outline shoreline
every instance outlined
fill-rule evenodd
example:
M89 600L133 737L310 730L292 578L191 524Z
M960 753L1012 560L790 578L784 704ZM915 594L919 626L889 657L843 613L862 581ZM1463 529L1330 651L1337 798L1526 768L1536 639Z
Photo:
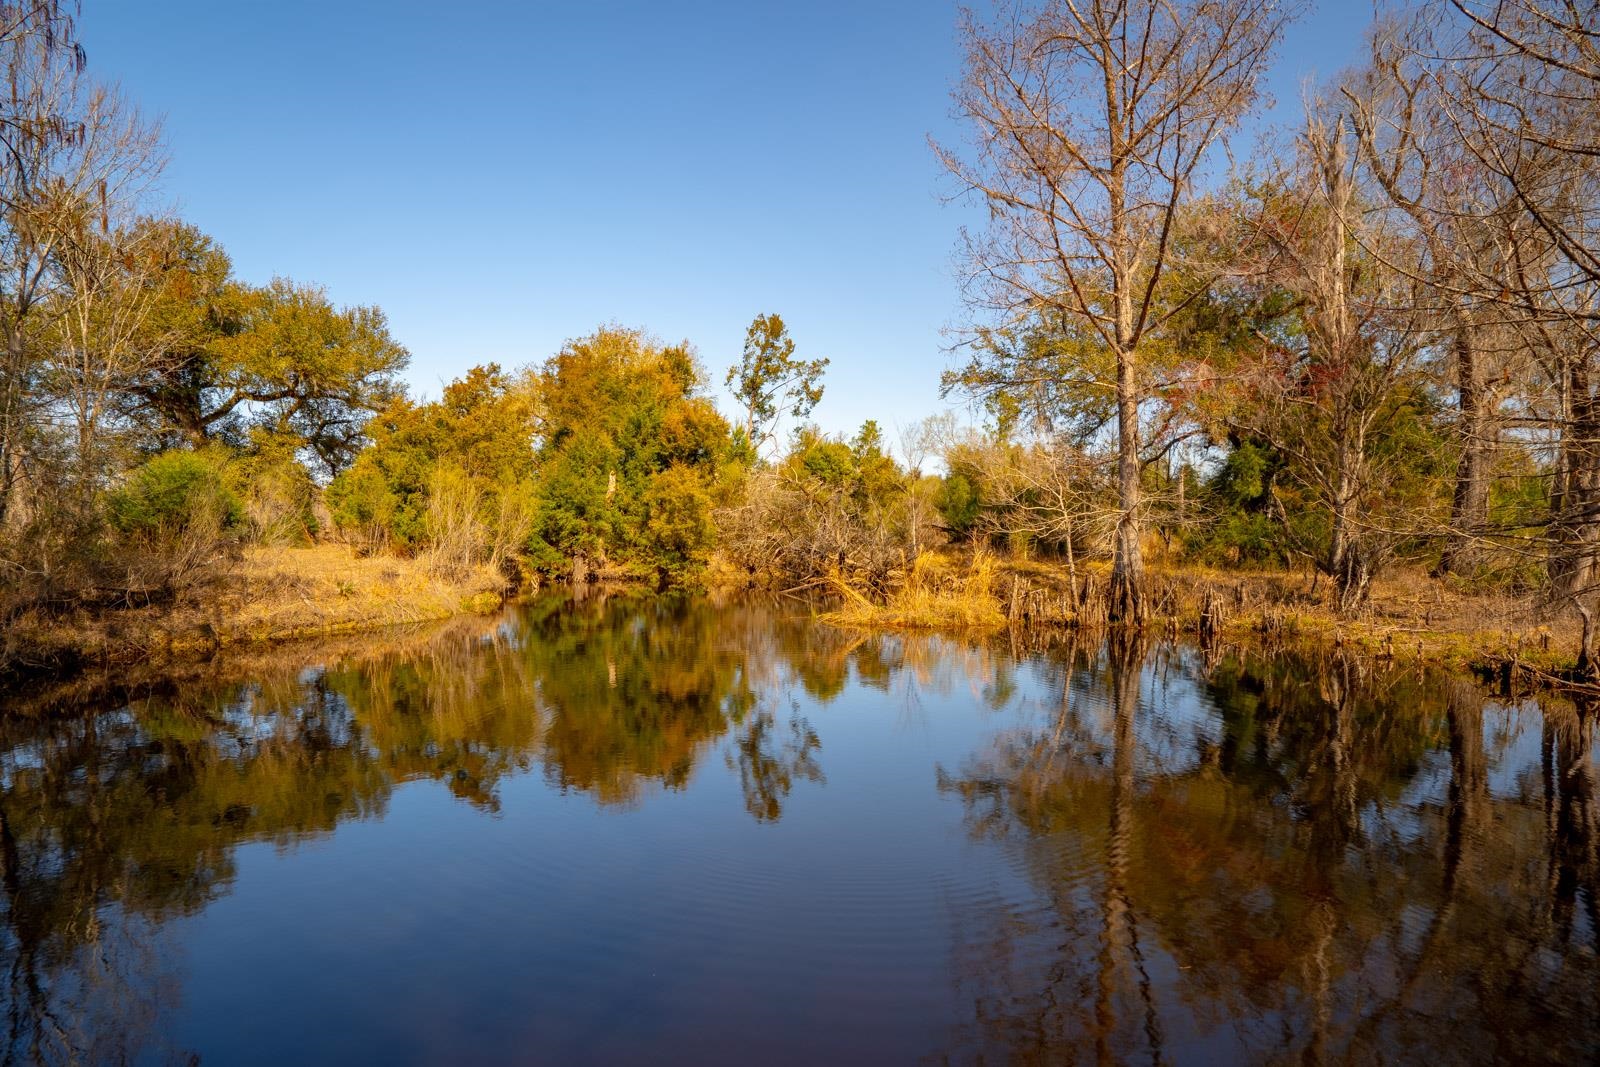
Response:
M1151 615L1146 631L1153 635L1187 635L1198 640L1318 654L1342 649L1376 660L1409 663L1483 675L1526 677L1548 686L1584 687L1575 677L1581 629L1576 619L1555 618L1521 597L1462 592L1422 572L1398 571L1375 583L1371 597L1359 615L1341 617L1329 604L1326 579L1294 571L1233 571L1155 563L1147 570ZM1055 561L1012 561L947 552L922 556L908 567L889 596L876 600L835 578L842 605L819 616L824 622L849 629L922 630L979 633L1049 629L1102 630L1109 568L1104 562L1078 566L1073 573Z
M37 681L64 680L83 672L130 667L176 669L236 650L265 649L288 642L347 636L494 612L506 601L505 579L484 567L454 579L437 573L425 560L386 556L359 556L346 546L325 545L306 548L248 549L205 582L177 594L169 602L136 607L80 608L60 614L28 613L6 628L0 676L9 686Z
M278 646L327 642L342 647L367 634L382 646L384 632L494 614L510 599L503 577L483 569L458 579L441 578L424 560L384 556L359 557L344 545L250 550L209 584L166 604L24 620L5 634L4 687L11 692L69 686L77 678L129 669L145 680L194 674L216 661L269 653ZM1465 594L1423 574L1395 574L1378 583L1362 616L1341 618L1319 597L1319 582L1304 573L1227 571L1157 564L1149 571L1152 614L1146 633L1153 637L1188 637L1204 643L1313 655L1344 651L1380 662L1409 663L1465 673L1508 687L1585 688L1573 675L1579 631L1575 620L1542 619L1535 607L1512 598ZM1018 561L946 551L919 556L887 596L875 600L838 578L828 584L836 605L815 613L818 621L844 630L939 632L977 637L1103 631L1103 592L1109 570L1102 564L1081 565L1072 573L1053 561ZM718 599L749 594L718 583L703 594ZM596 590L641 592L641 586L606 582Z

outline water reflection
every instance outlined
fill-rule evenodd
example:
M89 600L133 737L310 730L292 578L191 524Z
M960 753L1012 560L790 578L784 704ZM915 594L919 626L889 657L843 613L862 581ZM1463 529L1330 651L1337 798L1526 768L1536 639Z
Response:
M1592 714L1553 700L1546 710L1488 707L1501 751L1486 751L1486 699L1466 682L1364 670L1354 662L1225 662L1195 676L1189 701L1145 659L1139 698L1140 657L1116 648L1077 658L1053 722L1008 732L940 785L963 799L972 835L1006 841L1050 905L966 945L961 977L978 1004L974 1045L1004 1047L1021 1062L1060 1062L1064 1048L1122 1061L1247 1054L1256 1060L1383 1061L1439 1053L1468 1060L1587 1062L1596 1051L1595 881ZM1489 760L1517 764L1513 743L1531 722L1541 733L1542 795L1533 796L1525 764L1507 791L1490 791ZM1173 746L1161 719L1190 708L1189 746Z
M792 1011L742 1031L704 930L644 929L602 944L615 956L653 938L681 964L679 1017L648 1033L716 1027L729 1041L701 1055L737 1061L755 1040L782 1039L771 1061L842 1051L955 1060L1389 1059L1431 1051L1462 1059L1589 1060L1600 1036L1593 711L1567 703L1498 705L1470 683L1336 660L1205 656L1179 646L1070 646L1032 655L931 637L866 637L814 625L801 613L677 600L546 602L314 667L255 668L244 685L173 687L71 716L0 721L0 942L8 1062L184 1059L176 1032L189 976L167 932L234 891L240 847L269 842L285 854L354 820L396 822L395 791L406 782L434 783L482 818L518 818L507 784L524 780L613 816L643 856L663 830L642 819L674 795L703 796L696 846L733 876L684 883L742 937L767 936L778 919L750 908L736 875L790 857L791 900L828 896L873 852L904 851L892 893L857 889L829 907L788 908L789 948L762 963L774 988L807 981ZM841 975L883 964L886 947L835 936L843 925L895 937L905 953L936 945L945 968L906 964L905 988L874 989L873 1015L851 1031ZM541 1023L553 1049L600 1039L556 1013ZM536 957L545 943L492 915L484 927ZM646 873L633 902L685 888ZM574 845L570 854L533 856L542 865L601 861ZM837 1020L836 1050L813 1023L816 1010ZM467 1051L484 1021L457 1019ZM504 994L490 973L472 1005ZM735 810L744 829L711 816L713 803ZM418 840L420 865L440 847Z

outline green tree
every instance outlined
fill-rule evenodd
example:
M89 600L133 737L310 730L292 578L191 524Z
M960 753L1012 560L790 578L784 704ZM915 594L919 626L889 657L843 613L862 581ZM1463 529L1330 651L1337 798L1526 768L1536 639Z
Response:
M823 395L821 378L829 359L801 360L795 356L796 346L781 317L775 314L757 315L748 329L740 362L729 370L725 381L744 411L744 433L752 448L758 450L773 437L778 420L787 414L800 420L808 416Z
M638 331L612 327L572 342L546 363L537 376L542 416L538 450L537 504L530 550L535 564L550 573L573 572L615 563L638 574L676 581L690 579L705 558L712 541L711 509L728 491L734 449L727 423L700 392L702 376L688 345L662 346Z
M439 401L419 404L403 398L396 398L364 428L373 443L330 483L326 495L335 523L371 548L391 546L412 552L434 547L446 509L458 511L449 526L473 545L464 553L498 563L521 551L531 522L534 468L534 440L538 423L536 384L531 374L507 374L496 363L477 367L446 387ZM452 473L440 477L441 467Z
M964 537L973 529L981 509L981 500L977 486L965 471L952 471L942 482L936 500L936 505L949 530L958 537Z
M124 385L128 412L169 442L183 441L197 447L215 439L242 444L253 425L297 435L331 475L349 465L362 443L362 429L369 417L400 394L398 375L409 359L407 351L390 336L384 312L374 307L336 307L322 288L277 278L264 287L250 287L233 279L230 259L216 243L190 224L148 223L161 231L160 263L147 282L157 291L145 328L148 357Z

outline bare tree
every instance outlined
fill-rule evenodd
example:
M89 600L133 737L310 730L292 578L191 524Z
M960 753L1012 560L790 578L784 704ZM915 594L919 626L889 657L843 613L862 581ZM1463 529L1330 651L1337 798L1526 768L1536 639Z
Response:
M1518 212L1513 196L1484 168L1447 118L1433 14L1419 11L1410 18L1380 25L1373 33L1370 68L1342 88L1365 169L1386 200L1415 234L1418 254L1410 262L1386 261L1383 269L1413 272L1425 287L1438 338L1439 361L1455 388L1457 464L1449 528L1439 570L1446 573L1468 572L1489 529L1489 486L1511 379L1520 344L1484 290L1487 279L1507 288Z
M1457 105L1450 111L1468 148L1483 166L1499 177L1531 221L1588 282L1600 285L1600 247L1594 236L1600 221L1600 200L1594 196L1600 176L1592 162L1600 156L1600 0L1450 0L1467 24L1466 32L1451 41L1453 56L1438 77ZM1567 167L1541 166L1541 156L1566 161ZM1600 318L1600 307L1584 313Z
M1172 242L1174 218L1195 192L1229 131L1257 98L1261 73L1295 5L1243 0L1041 0L1025 7L1003 6L992 23L964 15L965 76L955 93L957 110L975 130L971 153L935 146L944 164L991 209L988 231L965 242L975 305L1007 314L1047 312L1085 325L1112 358L1112 378L1100 384L1115 396L1119 511L1115 537L1110 614L1114 620L1139 626L1146 616L1141 551L1141 363L1147 344L1175 314L1204 291L1209 279L1181 260Z
M164 163L158 131L116 94L96 86L88 90L81 110L82 138L57 175L54 191L56 215L53 225L60 232L49 263L55 278L52 325L43 359L46 393L58 402L60 420L69 423L72 491L84 498L101 489L109 468L102 451L108 423L117 416L117 391L155 357L147 327L156 295L150 281L156 272L164 231L139 218L148 190Z
M1363 603L1372 577L1396 541L1431 524L1425 513L1433 491L1404 491L1418 459L1396 444L1416 422L1417 367L1426 349L1428 313L1418 300L1423 285L1415 279L1415 245L1387 211L1372 209L1346 121L1324 102L1310 105L1293 173L1266 182L1258 227L1266 259L1256 267L1268 284L1293 295L1299 327L1280 340L1266 336L1262 361L1245 383L1245 400L1235 417L1242 432L1265 440L1288 459L1292 475L1325 517L1299 545L1336 584L1341 611L1352 611ZM1296 525L1279 503L1278 511L1293 539Z
M74 20L68 4L50 0L0 2L0 57L9 87L8 99L0 104L0 525L5 524L18 480L22 477L25 448L32 426L32 385L37 347L33 325L50 282L47 266L60 232L50 223L55 213L50 190L58 156L82 142L82 125L70 111L72 87L86 60L76 40Z
M1521 419L1530 429L1541 425L1555 455L1549 467L1548 567L1553 598L1589 612L1600 570L1600 165L1600 0L1451 0L1457 19L1441 27L1423 50L1441 116L1468 158L1479 168L1511 215L1502 227L1504 270L1476 271L1465 282L1515 330L1539 373L1526 383Z

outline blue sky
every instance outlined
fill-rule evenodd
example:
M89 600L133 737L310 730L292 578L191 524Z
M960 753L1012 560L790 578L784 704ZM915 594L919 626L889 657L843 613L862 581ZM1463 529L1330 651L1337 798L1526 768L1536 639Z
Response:
M120 85L149 114L163 119L171 157L162 196L229 249L241 277L262 283L276 274L324 284L337 302L381 305L397 338L411 350L413 390L428 395L475 363L529 364L606 322L643 327L667 341L690 339L718 385L755 313L784 315L803 356L832 358L816 422L842 432L874 416L888 431L945 408L936 384L951 359L941 329L962 318L952 259L958 230L974 209L943 201L949 188L926 142L960 137L949 117L949 87L958 73L954 4L941 0L829 0L774 4L722 0L432 3L367 0L84 0L81 29L94 76ZM1328 76L1355 60L1371 10L1368 0L1322 1L1292 29L1271 82L1279 106L1259 123L1294 114L1306 75Z

